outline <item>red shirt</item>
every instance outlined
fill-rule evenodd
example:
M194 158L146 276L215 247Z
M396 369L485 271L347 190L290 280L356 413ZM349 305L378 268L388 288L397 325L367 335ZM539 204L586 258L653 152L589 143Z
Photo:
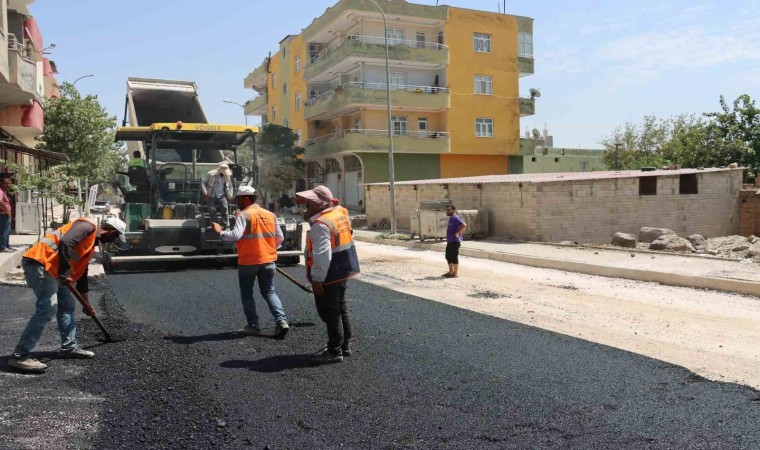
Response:
M0 188L0 215L11 215L12 211L10 197L6 191L2 188Z

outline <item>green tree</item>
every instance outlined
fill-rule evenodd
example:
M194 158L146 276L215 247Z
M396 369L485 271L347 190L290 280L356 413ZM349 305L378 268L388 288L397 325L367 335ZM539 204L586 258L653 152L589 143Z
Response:
M706 118L712 119L707 126L706 137L709 146L718 151L723 165L735 162L754 171L760 168L760 110L755 106L755 102L748 95L744 94L735 99L730 108L722 95L720 99L721 111L713 113L705 113Z
M259 187L264 191L276 196L291 189L298 179L304 176L305 165L301 157L305 152L303 148L295 146L297 137L290 128L276 125L269 124L262 127L258 140Z
M126 162L120 143L115 143L116 117L109 115L94 95L81 96L73 84L64 82L59 88L61 97L47 99L45 103L45 127L43 133L39 138L38 149L58 152L66 154L70 160L63 165L63 173L70 177L81 179L88 182L97 182L110 180L120 166Z
M624 126L616 128L611 135L600 142L605 146L604 164L608 167L615 169L627 170L638 169L645 166L661 166L664 162L662 156L662 147L667 142L668 132L668 122L652 116L645 116L641 124L627 122Z

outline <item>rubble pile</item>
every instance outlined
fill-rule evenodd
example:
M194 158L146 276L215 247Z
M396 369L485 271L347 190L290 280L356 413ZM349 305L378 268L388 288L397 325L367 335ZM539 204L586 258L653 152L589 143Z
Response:
M693 234L686 237L678 236L674 231L664 228L642 227L637 235L619 232L614 235L611 241L611 246L636 249L680 253L690 253L707 255L731 259L743 260L750 259L755 262L760 262L760 237L755 236L745 237L739 235L710 238L706 238L698 234Z

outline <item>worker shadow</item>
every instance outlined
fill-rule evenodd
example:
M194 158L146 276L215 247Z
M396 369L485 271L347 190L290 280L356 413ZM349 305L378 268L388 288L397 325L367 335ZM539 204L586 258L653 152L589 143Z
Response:
M194 336L166 336L162 339L178 344L189 345L201 342L211 342L228 341L247 338L245 336L233 331L234 332L229 332L209 334Z
M311 368L310 362L313 358L315 354L296 354L292 355L280 355L269 357L254 361L238 360L232 360L220 363L220 367L231 369L245 369L256 372L265 373L272 373L301 368Z
M440 276L426 276L428 277L417 278L416 281L435 281L444 280L447 278Z

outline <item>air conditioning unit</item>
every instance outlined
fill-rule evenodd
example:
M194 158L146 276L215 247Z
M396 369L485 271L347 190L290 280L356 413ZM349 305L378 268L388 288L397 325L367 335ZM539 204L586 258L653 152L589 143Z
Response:
M320 91L318 90L313 90L309 91L309 98L314 98L319 96L320 95Z
M314 127L318 129L321 128L322 128L323 124L322 121L318 120L315 120L314 123Z
M312 53L319 53L321 50L321 45L319 44L309 44L308 49L309 52Z

